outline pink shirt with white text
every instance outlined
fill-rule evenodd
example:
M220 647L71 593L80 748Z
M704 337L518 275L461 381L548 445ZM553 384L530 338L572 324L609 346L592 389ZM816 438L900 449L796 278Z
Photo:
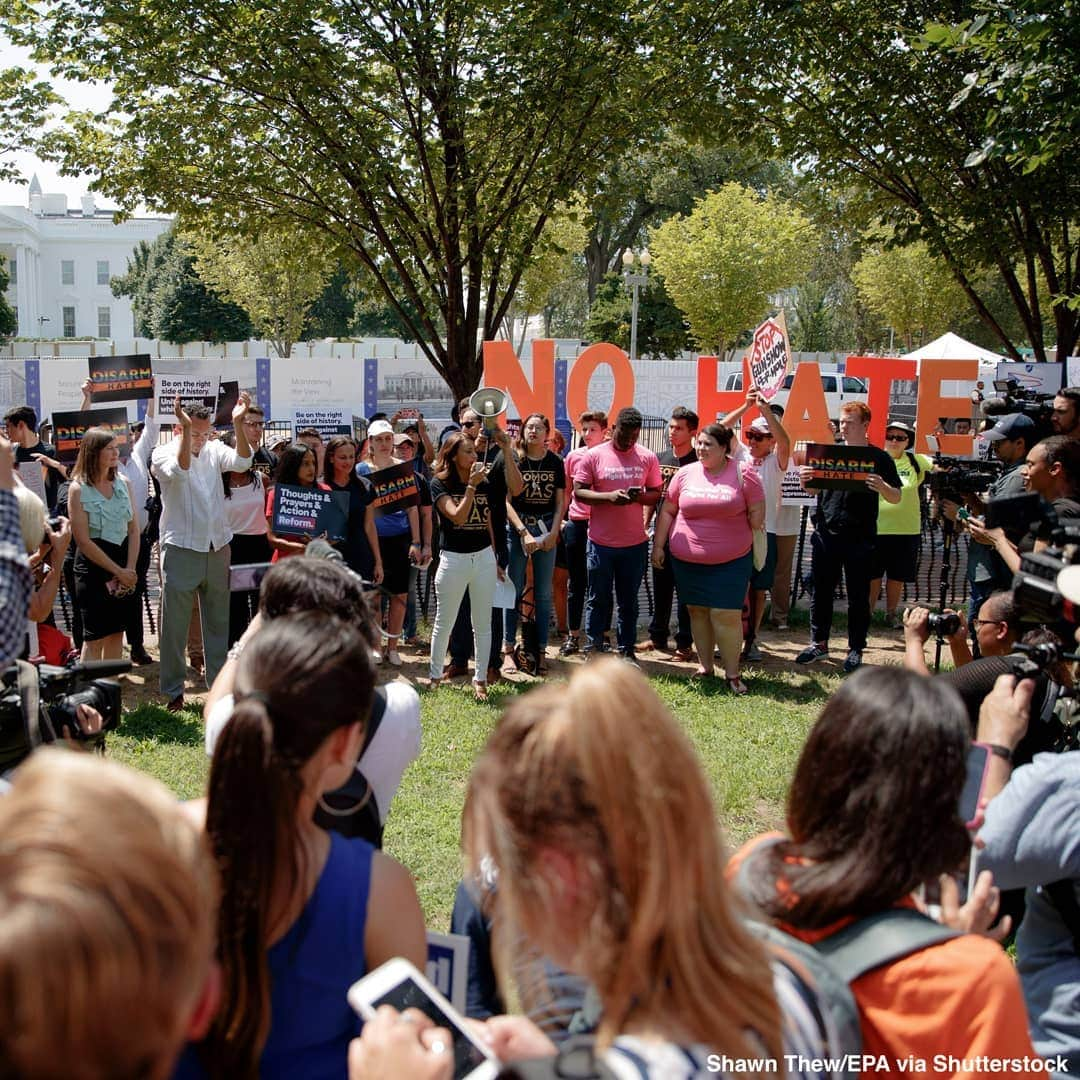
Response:
M738 474L739 462L729 460L727 467L716 476L708 472L700 462L689 464L679 470L669 483L666 498L677 506L677 512L667 541L673 556L686 562L715 565L733 560L746 554L752 546L752 536L747 517L747 506L764 500L764 489L756 470L743 465L743 484L740 492Z
M658 456L646 448L636 445L625 451L618 451L610 441L589 450L576 471L576 479L595 492L607 492L634 487L659 489L662 482ZM623 506L608 503L592 504L588 535L590 540L599 545L614 548L629 547L646 542L642 505L636 501Z

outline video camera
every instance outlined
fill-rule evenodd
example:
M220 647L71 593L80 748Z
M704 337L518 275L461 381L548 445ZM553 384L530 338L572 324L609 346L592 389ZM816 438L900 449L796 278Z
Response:
M0 771L6 771L17 765L40 744L58 741L67 727L71 737L90 749L98 750L103 747L105 734L117 726L121 713L121 685L110 676L126 673L132 667L129 660L95 661L64 667L42 664L34 668L29 665L13 665L0 675ZM80 704L91 706L102 715L102 731L87 735L83 732L75 712ZM36 670L36 686L20 685L20 668L32 678Z
M1004 414L1021 413L1025 414L1042 427L1048 426L1052 409L1052 402L1055 394L1024 388L1020 384L1014 377L1001 380L994 380L995 397L988 398L982 403L981 410L984 417L990 418Z
M1052 506L1035 493L992 500L987 504L986 527L1012 526L1021 530L1040 529L1049 536L1049 546L1041 551L1022 554L1019 572L1014 575L1013 588L1016 602L1025 618L1050 625L1062 622L1080 623L1080 611L1064 597L1057 585L1058 574L1067 567L1080 563L1080 524L1062 525Z
M998 460L974 460L956 457L944 456L938 452L934 457L935 470L927 476L927 487L934 499L961 502L969 495L982 495L1002 474L1006 466Z

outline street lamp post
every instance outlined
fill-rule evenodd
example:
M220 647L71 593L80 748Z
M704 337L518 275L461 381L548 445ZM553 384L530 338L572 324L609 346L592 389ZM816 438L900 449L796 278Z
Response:
M633 363L637 358L637 337L639 298L641 288L647 285L650 265L653 260L647 248L636 254L629 248L622 255L624 283L632 298L631 323L630 359ZM640 267L641 273L634 272L635 261Z

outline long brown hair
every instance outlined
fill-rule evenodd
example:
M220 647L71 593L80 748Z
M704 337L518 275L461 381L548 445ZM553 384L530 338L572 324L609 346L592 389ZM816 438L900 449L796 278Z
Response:
M272 620L242 653L236 680L236 703L230 720L220 736L211 765L206 828L221 871L223 893L218 922L218 950L223 979L222 1007L203 1046L204 1060L213 1076L254 1080L271 1023L270 985L266 954L271 902L283 894L296 899L309 871L296 842L298 804L303 791L302 769L335 730L368 719L374 692L375 674L368 645L357 628L321 612L309 611Z
M357 451L357 460L359 460L359 449L354 438L347 435L335 435L330 438L326 445L324 453L324 467L323 480L329 485L335 484L332 458L337 449L345 445L352 445Z
M521 936L540 946L549 928L559 884L544 877L541 853L553 849L573 860L585 879L576 907L580 920L575 966L599 992L604 1012L597 1038L604 1047L630 1024L641 1022L739 1058L760 1057L760 1040L775 1060L781 1057L780 1019L765 951L742 926L738 904L724 880L725 853L707 782L689 741L641 673L610 659L577 670L567 686L545 686L512 701L490 738L471 779L463 836L474 873L488 854L498 870L497 918L510 931L496 940L517 941Z
M98 476L101 455L114 441L117 436L112 432L100 427L92 427L87 430L80 442L77 459L71 473L71 478L79 482L91 485L106 477ZM107 480L115 480L118 471L113 467L108 470Z
M467 441L475 446L475 442L471 436L462 431L454 431L444 439L439 449L433 469L433 475L440 480L446 480L452 475L457 475L455 460L462 445Z
M971 844L958 810L969 740L966 711L954 687L895 667L875 667L859 670L828 700L803 747L789 791L787 813L789 840L773 845L753 869L753 897L771 916L802 928L822 928L845 916L863 917L891 906L929 879L958 869Z

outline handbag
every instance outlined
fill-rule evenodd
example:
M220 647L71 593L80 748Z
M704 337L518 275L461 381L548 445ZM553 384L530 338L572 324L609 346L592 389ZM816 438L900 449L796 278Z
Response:
M768 549L767 535L764 529L755 529L751 526L752 538L752 559L754 571L761 571L767 561ZM743 465L740 461L737 465L737 473L740 492L743 492Z

